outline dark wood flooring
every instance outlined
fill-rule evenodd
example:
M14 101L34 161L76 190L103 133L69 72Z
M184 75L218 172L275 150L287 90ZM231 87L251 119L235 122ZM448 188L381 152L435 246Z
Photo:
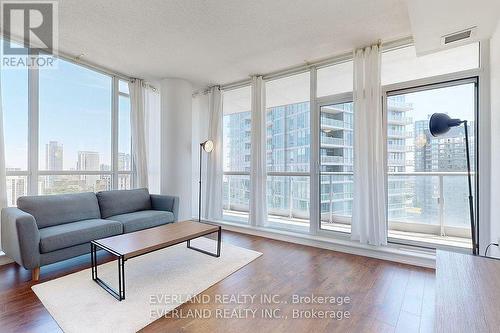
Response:
M161 318L144 328L143 332L343 332L433 332L434 322L434 294L435 274L434 270L341 253L231 232L223 231L223 241L262 252L262 256L205 291L205 300L211 300L208 304L197 302L186 303L179 307L176 313L179 318ZM14 264L0 266L0 332L60 332L59 327L32 291L31 273ZM90 267L90 256L84 256L42 268L40 282L46 281ZM293 304L293 296L325 296L348 297L346 304ZM239 297L230 300L230 304L222 304L220 295ZM238 303L246 295L255 295L254 302ZM277 303L261 302L262 295L271 296ZM335 316L340 319L306 318L313 315Z

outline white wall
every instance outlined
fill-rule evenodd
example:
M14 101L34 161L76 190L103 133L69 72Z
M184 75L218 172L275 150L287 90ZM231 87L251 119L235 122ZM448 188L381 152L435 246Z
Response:
M490 56L491 108L491 164L492 165L491 180L491 242L498 242L500 235L500 21L497 26L496 31L492 37L490 43ZM492 252L496 255L500 255L500 251L494 248Z
M147 156L148 170L148 188L150 193L155 194L160 193L161 175L160 171L161 155L161 106L160 83L161 82L147 81L157 89L156 93L149 90L146 96L146 132L148 152Z
M192 195L192 218L198 217L198 205L199 183L199 144L208 139L208 123L209 119L208 114L208 106L209 100L207 94L199 94L193 97L192 106L192 135ZM207 155L206 153L202 155L202 187L203 185L202 194L206 193L205 188L207 177ZM206 197L202 200L205 201Z
M188 81L180 79L165 79L161 81L161 146L161 194L167 194L176 195L180 197L179 220L191 219L192 195L192 86Z

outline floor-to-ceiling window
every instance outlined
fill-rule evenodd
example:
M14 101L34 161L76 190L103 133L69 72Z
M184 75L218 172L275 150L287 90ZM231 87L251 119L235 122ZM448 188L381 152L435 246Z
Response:
M223 92L223 169L224 173L223 180L223 215L224 219L242 223L248 223L250 188L251 141L251 86L243 87Z
M468 121L468 128L472 167L475 165L475 122L477 87L476 79L461 81L457 81L435 86L428 86L416 89L389 92L387 99L387 141L388 189L387 206L389 226L392 231L410 231L442 236L466 237L470 234L465 136L464 126L452 128L448 133L435 138L429 132L429 117L436 112L446 113L452 117Z
M387 206L389 230L389 239L425 241L455 245L450 239L454 236L462 246L468 232L467 196L462 186L465 179L464 159L455 160L463 148L463 142L459 142L460 130L450 131L454 138L424 139L428 116L434 112L459 112L459 117L469 120L472 148L476 154L475 126L478 93L479 43L474 43L423 56L417 56L415 47L408 44L383 51L381 62L384 113L387 141ZM267 226L277 228L332 235L331 231L350 232L353 201L353 182L356 176L353 169L354 149L353 60L347 55L329 63L322 63L305 71L273 76L265 79L265 114L267 190ZM229 107L231 89L225 92L224 103L224 219L248 221L250 149L250 87L246 87L245 108ZM422 150L436 150L440 160L436 162L422 155L421 145L432 145ZM422 175L418 168L419 158L433 166L432 173ZM460 101L461 112L452 101ZM447 149L451 149L456 156L448 156ZM444 155L455 162L443 162Z
M320 177L319 189L320 229L346 232L350 232L350 226L352 214L353 194L353 160L354 156L353 143L353 137L354 131L352 93L353 85L353 62L350 60L317 69L317 96L319 100L317 107L319 114L319 152Z
M118 129L117 138L118 136L117 145L116 167L117 173L113 176L117 179L112 181L117 183L116 189L130 189L133 185L133 167L131 158L132 152L131 143L131 128L130 99L128 82L119 79L118 86L118 122L117 131Z
M266 154L267 178L267 195L268 223L272 226L287 228L308 228L310 212L310 124L310 73L308 72L272 80L266 82Z
M470 227L464 130L463 126L453 128L445 135L434 137L429 133L429 119L434 112L445 113L452 117L468 121L472 164L474 169L476 158L475 136L478 90L477 77L463 78L464 74L455 77L454 73L479 68L479 45L476 43L421 57L416 56L414 47L410 46L384 53L382 57L382 84L391 84L386 94L387 160L387 212L390 238L409 241L418 241L466 246L470 237ZM439 79L442 74L447 74L446 79Z
M8 206L15 206L17 198L28 193L28 119L29 111L28 98L29 94L28 87L28 71L27 67L15 68L2 67L1 74L2 104L4 127L6 178ZM3 50L3 43L9 43L0 39L0 49Z
M39 171L38 188L39 194L51 194L71 192L98 191L111 189L111 178L109 174L102 174L98 172L111 170L111 133L112 99L112 77L94 72L90 70L63 60L57 60L57 69L43 68L39 69L38 150L38 167Z
M53 67L3 67L1 72L2 86L2 98L4 118L8 204L15 205L18 197L23 195L48 194L106 190L114 188L130 188L133 180L133 169L131 161L130 104L127 83L113 76L61 59L56 59Z

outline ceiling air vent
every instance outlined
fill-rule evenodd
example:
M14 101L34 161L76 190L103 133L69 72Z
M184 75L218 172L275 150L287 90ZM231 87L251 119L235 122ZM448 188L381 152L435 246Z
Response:
M463 41L467 39L472 39L470 38L474 37L476 31L476 27L472 27L461 31L446 35L440 38L443 45L448 45L446 44L454 43L459 41Z

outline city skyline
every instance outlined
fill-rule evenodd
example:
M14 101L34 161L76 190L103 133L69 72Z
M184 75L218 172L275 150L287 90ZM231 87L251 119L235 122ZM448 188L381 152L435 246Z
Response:
M443 171L466 171L462 128L453 129L445 136L433 139L428 130L428 119L433 112L445 112L451 116L469 120L469 130L473 151L474 133L474 85L466 84L389 97L387 121L388 134L387 145L388 172ZM322 173L320 202L323 221L349 223L352 207L352 191L353 175L339 174L353 172L353 106L351 102L322 106L321 111L321 143L320 160ZM267 149L266 156L267 172L309 172L310 158L310 148L309 101L266 108ZM439 186L431 176L413 178L388 175L389 194L387 199L389 218L401 221L431 224L436 223L437 194ZM286 219L309 219L310 176L268 176L267 186L268 208L269 215L281 216ZM250 148L251 112L239 110L224 116L224 171L250 171ZM445 178L442 184L446 198L445 219L447 224L466 225L467 219L466 205L463 201L467 188L466 177ZM225 175L224 180L224 210L248 212L250 181L249 176ZM417 154L422 147L436 153L426 156ZM336 216L336 221L331 220L331 216Z
M101 163L111 165L111 118L112 108L111 77L62 60L57 59L57 70L40 70L40 90L38 135L40 168L44 166L45 143L52 141L63 142L65 147L64 165L69 165L73 163L72 158L80 151L96 151L101 153ZM1 72L3 113L5 126L4 131L6 167L27 170L28 158L28 77L27 69L13 69L5 68ZM128 97L120 96L119 101L119 138L118 143L119 151L129 153L131 145L130 114L130 103Z
M110 190L112 186L112 178L110 174L94 175L52 175L40 176L38 180L38 194L49 194L73 192ZM77 155L77 159L75 163L76 167L66 171L111 171L110 165L100 163L100 153L89 151L79 151ZM64 144L54 141L50 141L45 146L45 171L65 171L63 158L64 152ZM27 176L7 176L7 201L10 206L15 206L17 198L28 194L27 184ZM118 170L123 171L131 169L131 158L130 154L122 153L118 153ZM130 188L131 184L130 175L118 175L118 189ZM6 168L6 171L21 171L21 168Z
M100 158L101 154L97 151L78 151L75 162L74 163L75 167L66 169L64 166L64 161L62 157L64 154L64 144L60 143L57 141L51 141L46 144L45 165L45 170L50 171L61 171L65 170L72 171L111 171L111 165L109 164L100 163ZM131 154L120 152L118 154L118 170L123 171L130 170L131 162ZM13 168L19 170L19 168Z

